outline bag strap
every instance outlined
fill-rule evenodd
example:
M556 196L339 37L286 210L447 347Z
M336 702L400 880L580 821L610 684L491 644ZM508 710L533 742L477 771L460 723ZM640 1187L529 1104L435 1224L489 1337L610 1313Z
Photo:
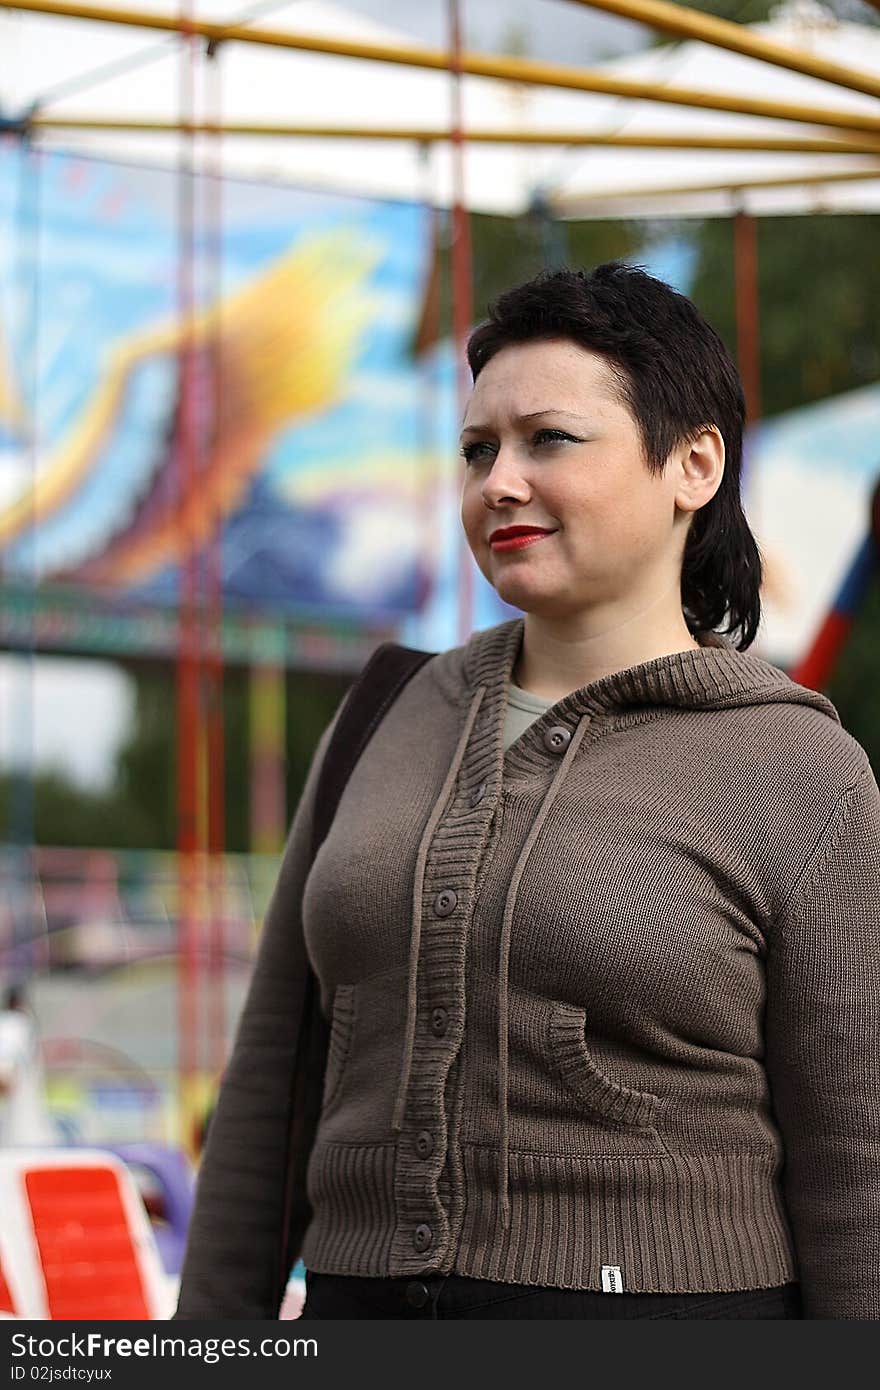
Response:
M287 1148L284 1167L285 1179L279 1249L276 1307L280 1306L289 1277L292 1259L312 1212L306 1193L306 1178L312 1139L320 1117L321 1089L313 1080L325 1070L330 1027L320 1008L320 991L316 976L309 965L304 987L302 1013L293 1063ZM342 794L353 769L374 732L409 679L434 653L384 642L376 650L349 691L326 750L316 790L310 864L329 831ZM299 1197L294 1209L294 1195Z
M352 771L368 742L404 686L415 673L434 654L388 642L380 645L374 652L349 692L324 758L316 794L311 853L312 862L332 823L339 801Z

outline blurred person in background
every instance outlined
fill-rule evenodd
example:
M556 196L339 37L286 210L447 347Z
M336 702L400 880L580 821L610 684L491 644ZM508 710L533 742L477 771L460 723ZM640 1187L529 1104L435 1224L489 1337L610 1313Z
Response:
M355 766L313 865L309 847L318 775L340 712L321 737L294 821L202 1163L177 1318L277 1318L280 1250L303 1256L309 1318L880 1319L880 792L868 758L829 700L748 651L760 624L761 556L740 504L743 387L723 342L688 299L640 269L612 262L591 271L553 270L502 295L467 344L474 386L463 424L462 525L479 568L501 597L523 612L424 662L383 717ZM330 1036L320 1072L294 1062L311 971ZM307 1176L284 1204L292 1158L309 1161Z
M0 1011L0 1147L49 1145L56 1142L56 1132L47 1107L39 1038L35 1019L28 1007L25 989L22 983L13 983L6 989Z

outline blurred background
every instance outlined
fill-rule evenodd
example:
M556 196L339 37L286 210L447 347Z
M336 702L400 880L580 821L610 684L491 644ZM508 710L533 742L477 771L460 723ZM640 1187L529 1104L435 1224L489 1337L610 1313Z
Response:
M497 293L548 266L622 258L643 265L692 297L736 355L750 404L742 498L765 559L764 624L752 651L831 696L845 724L880 768L880 593L876 491L880 470L880 9L876 0L705 0L662 28L646 26L643 0L428 0L148 3L135 13L105 0L106 22L83 19L76 5L0 2L0 982L23 985L51 1144L115 1148L133 1164L155 1226L171 1223L159 1175L130 1146L197 1156L235 1025L284 839L317 738L374 646L387 639L438 651L514 614L483 582L459 536L457 430L464 403L463 339Z

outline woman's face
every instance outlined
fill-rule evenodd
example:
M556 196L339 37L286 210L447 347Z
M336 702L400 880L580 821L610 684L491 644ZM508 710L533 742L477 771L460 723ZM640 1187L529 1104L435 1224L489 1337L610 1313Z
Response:
M681 559L689 516L675 506L682 471L670 466L659 476L648 472L637 425L604 358L568 340L542 340L504 347L479 373L463 422L462 450L466 458L460 517L471 549L482 573L503 599L524 611L565 618L593 610L621 620L656 601L659 585L673 589L679 604ZM508 549L492 541L493 533L511 527L541 528L541 537Z

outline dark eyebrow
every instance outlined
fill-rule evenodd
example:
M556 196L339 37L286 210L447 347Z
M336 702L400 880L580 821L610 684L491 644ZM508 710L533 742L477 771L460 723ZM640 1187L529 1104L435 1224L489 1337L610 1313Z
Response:
M528 423L536 419L547 415L562 416L586 425L585 418L570 412L552 407L545 409L512 417L516 424ZM489 433L492 427L488 425L472 424L463 427L462 433L472 432Z

